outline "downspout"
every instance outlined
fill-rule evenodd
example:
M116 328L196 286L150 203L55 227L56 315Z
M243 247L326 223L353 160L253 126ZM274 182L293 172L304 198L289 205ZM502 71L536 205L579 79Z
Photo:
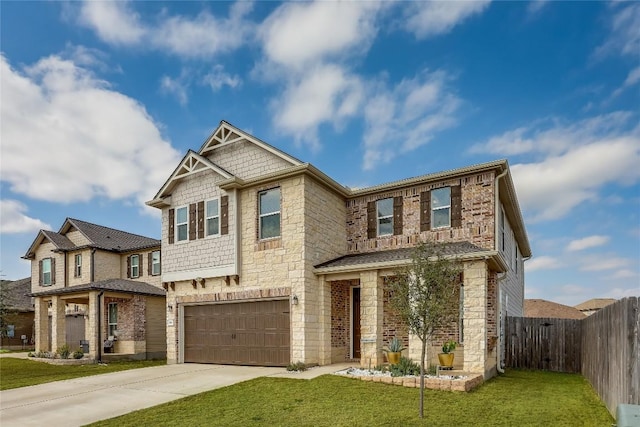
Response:
M104 290L98 294L97 301L98 306L97 307L97 312L98 338L96 345L97 343L98 355L98 362L102 364L101 356L102 356L101 323L102 318L101 315L101 308L102 304L101 299L104 293Z
M96 251L96 248L92 248L91 253L90 266L91 268L90 281L93 282L95 281L95 262L94 255Z
M499 245L499 223L500 201L499 180L508 174L508 169L506 169L496 177L494 183L495 200L494 203L494 249L500 253L501 249ZM496 362L497 371L502 374L504 371L501 365L502 337L502 331L498 331L498 339L497 364ZM500 283L506 276L506 272L496 278L496 289L499 300L499 312L502 317L502 301L500 289ZM504 326L504 319L503 319L500 326L502 329Z

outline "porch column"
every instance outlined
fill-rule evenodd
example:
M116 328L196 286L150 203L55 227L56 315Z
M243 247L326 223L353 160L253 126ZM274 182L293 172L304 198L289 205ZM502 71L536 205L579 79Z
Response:
M326 280L326 275L321 275L318 279L319 301L319 364L324 365L331 364L332 361L331 346L331 282Z
M485 374L486 349L487 333L487 280L488 276L487 267L485 261L469 261L464 263L463 269L464 275L464 317L463 321L464 329L464 370L470 372Z
M52 325L51 332L52 330L51 339L51 351L55 352L60 348L66 344L66 329L65 302L58 296L53 296L52 299L51 319Z
M85 330L85 337L89 342L89 357L93 359L97 359L99 346L103 344L99 342L98 332L100 323L98 317L98 291L89 291L88 318L87 327Z
M48 303L49 302L38 296L35 300L35 313L34 317L35 329L35 351L49 351L50 349L48 326L49 321L48 314Z
M382 364L383 360L382 354L383 340L383 278L378 276L377 270L360 272L361 304L361 366L367 368Z

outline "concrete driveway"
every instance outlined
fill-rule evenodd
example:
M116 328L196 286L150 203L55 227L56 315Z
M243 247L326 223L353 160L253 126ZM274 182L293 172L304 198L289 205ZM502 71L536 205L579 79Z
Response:
M176 364L138 369L61 381L9 390L0 391L0 426L7 427L47 426L52 427L63 426L68 427L79 426L175 400L191 395L263 376L272 376L308 379L345 368L346 364L317 367L303 373L287 373L284 368L255 367L191 364Z

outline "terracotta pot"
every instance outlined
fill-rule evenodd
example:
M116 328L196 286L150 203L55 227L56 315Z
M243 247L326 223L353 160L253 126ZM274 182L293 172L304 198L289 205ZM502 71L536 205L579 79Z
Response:
M387 358L390 364L394 365L399 363L401 356L401 352L387 352Z
M452 353L439 353L438 356L439 362L442 367L453 367L454 354Z

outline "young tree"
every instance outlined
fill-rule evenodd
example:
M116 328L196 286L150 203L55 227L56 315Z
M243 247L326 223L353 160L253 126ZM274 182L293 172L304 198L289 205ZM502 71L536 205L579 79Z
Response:
M423 419L424 409L424 380L426 348L435 332L449 325L457 319L459 312L459 279L462 268L460 262L447 255L447 245L442 243L429 242L418 245L413 253L411 264L400 270L390 281L390 288L391 292L390 305L400 318L407 324L409 331L420 339L422 344L420 367L420 393L419 416Z

